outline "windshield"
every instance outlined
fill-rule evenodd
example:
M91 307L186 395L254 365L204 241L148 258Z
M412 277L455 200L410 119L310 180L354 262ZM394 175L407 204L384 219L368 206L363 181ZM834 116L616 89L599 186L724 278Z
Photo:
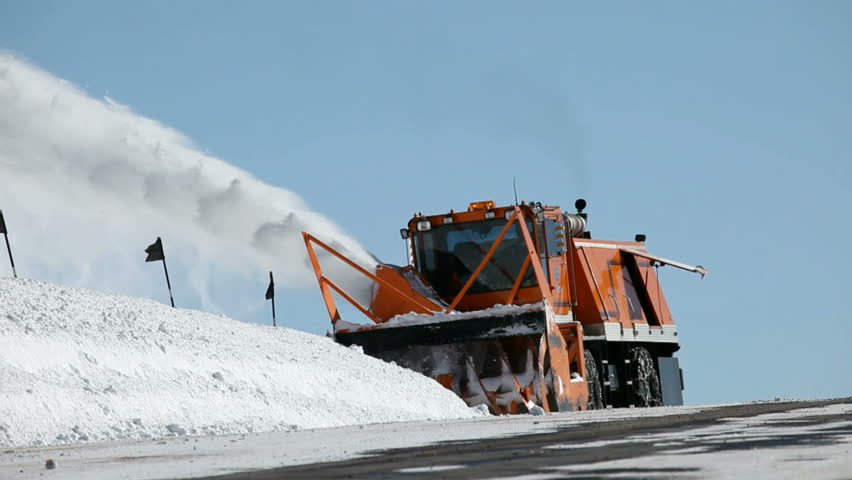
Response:
M481 221L434 226L429 231L417 232L414 239L418 270L436 290L441 297L448 298L454 297L462 288L494 243L507 220L501 218ZM469 293L477 293L502 290L511 290L522 266L528 255L519 223L515 222L508 231L483 270L469 289ZM520 287L527 287L536 285L533 269L528 267ZM528 230L532 231L532 223L527 221Z

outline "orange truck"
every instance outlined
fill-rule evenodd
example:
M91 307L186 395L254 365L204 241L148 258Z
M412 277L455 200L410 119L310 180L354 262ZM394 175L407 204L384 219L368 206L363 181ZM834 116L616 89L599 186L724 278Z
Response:
M565 213L558 207L532 202L499 207L493 201L472 202L465 211L428 215L416 214L400 232L409 250L408 266L381 264L366 269L307 232L302 234L334 329L334 339L344 345L360 345L365 353L428 375L472 405L486 404L494 414L547 412L637 406L682 405L683 377L675 353L679 348L677 329L658 281L657 268L666 265L705 275L707 270L647 253L644 235L636 235L635 241L593 240L587 227L586 201L575 201L576 213ZM324 272L323 263L334 256L370 283L370 301L359 301ZM371 323L360 324L342 320L336 301L341 298L356 307Z

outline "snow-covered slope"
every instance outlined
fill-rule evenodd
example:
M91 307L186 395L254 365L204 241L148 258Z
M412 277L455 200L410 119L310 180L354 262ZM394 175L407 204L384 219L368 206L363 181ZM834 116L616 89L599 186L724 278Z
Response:
M148 300L116 296L28 280L0 279L0 446L4 447L191 434L238 433L408 420L472 417L478 414L450 392L426 377L338 345L329 339L294 330L244 323L219 315L173 308Z

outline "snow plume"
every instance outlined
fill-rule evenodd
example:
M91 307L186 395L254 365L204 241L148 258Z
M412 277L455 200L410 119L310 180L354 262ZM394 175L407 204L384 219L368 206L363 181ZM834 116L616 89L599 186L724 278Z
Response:
M375 266L375 258L325 217L309 209L296 193L263 183L246 172L197 150L180 132L137 114L108 98L102 101L91 97L69 83L0 50L0 202L13 236L19 270L44 278L125 293L152 294L131 280L144 273L142 249L159 235L164 238L167 257L183 269L204 304L210 275L219 271L260 276L274 269L278 283L302 287L314 281L300 232L308 231L363 265ZM342 283L352 285L351 270L326 258L322 262L334 275L336 269ZM368 292L357 292L360 299Z

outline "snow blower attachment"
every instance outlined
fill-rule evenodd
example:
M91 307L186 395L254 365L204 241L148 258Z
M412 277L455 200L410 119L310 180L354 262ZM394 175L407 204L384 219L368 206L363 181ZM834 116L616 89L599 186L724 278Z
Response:
M586 229L585 201L577 200L578 214L563 214L559 208L538 203L496 207L492 201L471 203L467 211L430 216L415 215L401 232L409 247L409 266L401 267L380 263L372 273L306 232L302 235L339 343L362 346L365 353L428 375L472 405L487 404L493 413L526 413L540 409L551 412L611 406L681 404L682 376L674 354L678 347L676 330L657 281L655 266L667 264L704 274L705 270L649 255L640 239L635 242L605 242L592 240ZM374 283L370 305L363 305L323 273L317 247L322 255L336 257ZM374 322L367 326L343 321L334 299L336 293Z

